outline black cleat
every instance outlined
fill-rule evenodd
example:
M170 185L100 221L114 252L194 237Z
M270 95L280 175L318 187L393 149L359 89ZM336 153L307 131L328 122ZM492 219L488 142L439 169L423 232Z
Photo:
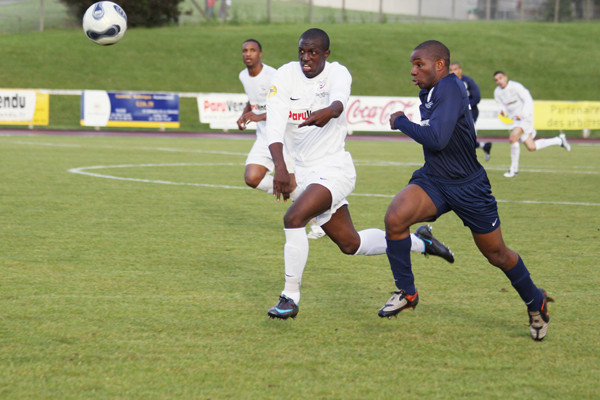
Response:
M549 325L549 316L547 304L549 302L553 302L554 300L547 296L547 292L540 288L543 294L543 300L541 308L539 311L528 311L529 319L529 326L531 335L533 340L538 341L543 340L547 333Z
M411 308L415 309L419 301L418 292L413 295L407 295L405 291L402 288L401 290L394 292L393 295L382 308L378 311L378 315L383 318L386 317L390 319L395 316L403 310L407 308Z
M291 318L295 319L299 311L299 308L294 301L286 296L281 295L277 304L268 311L268 316L273 319L286 319Z
M438 256L444 259L450 263L454 263L454 256L450 249L443 244L438 241L433 235L431 231L431 227L427 225L419 226L414 234L425 243L425 253L422 254Z
M491 156L491 152L492 142L486 142L483 146L482 148L485 154L484 157L484 159L486 162L490 160Z

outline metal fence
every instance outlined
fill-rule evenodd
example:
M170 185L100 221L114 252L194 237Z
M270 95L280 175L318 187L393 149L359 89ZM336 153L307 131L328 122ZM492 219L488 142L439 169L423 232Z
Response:
M486 21L501 20L563 22L578 21L587 21L598 22L600 18L600 0L183 0L180 5L181 14L178 23L182 25L195 25L215 22L236 24L305 22L310 23L364 23L368 22L391 23L399 23L409 21L460 21L481 20ZM79 27L82 22L70 15L65 5L57 0L0 0L0 33L17 32L28 32L38 30Z
M600 0L373 0L369 1L361 0L188 0L183 3L189 5L188 15L200 14L204 19L214 18L221 21L248 22L336 22L340 23L371 22L393 23L407 21L446 20L508 20L562 22L579 20L596 21L600 18Z

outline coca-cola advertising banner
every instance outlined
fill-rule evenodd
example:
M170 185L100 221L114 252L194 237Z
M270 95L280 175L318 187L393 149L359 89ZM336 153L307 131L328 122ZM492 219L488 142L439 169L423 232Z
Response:
M403 111L412 122L419 123L420 119L419 105L421 101L416 97L388 97L366 96L351 96L346 109L346 116L350 132L363 131L367 132L374 131L390 131L390 126L389 119L391 114L398 111Z
M419 107L420 101L418 97L390 97L368 96L351 96L346 107L346 114L349 132L378 132L399 133L390 129L389 120L390 115L398 111L403 111L412 122L420 123L420 116ZM199 118L201 123L209 124L211 129L234 130L238 129L236 121L240 116L248 100L246 94L218 93L202 93L197 96L197 101L199 112ZM498 107L493 99L483 99L479 105L479 117L476 124L477 130L500 130L511 128L498 118ZM256 129L255 124L251 123L246 129Z

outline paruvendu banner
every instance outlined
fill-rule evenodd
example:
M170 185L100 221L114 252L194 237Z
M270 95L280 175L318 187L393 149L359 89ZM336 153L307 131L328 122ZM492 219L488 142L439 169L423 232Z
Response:
M40 90L20 89L0 89L0 125L27 125L34 126L49 125L49 93Z
M180 128L179 115L179 95L172 93L112 92L97 90L84 90L81 97L81 126L105 127L175 128Z

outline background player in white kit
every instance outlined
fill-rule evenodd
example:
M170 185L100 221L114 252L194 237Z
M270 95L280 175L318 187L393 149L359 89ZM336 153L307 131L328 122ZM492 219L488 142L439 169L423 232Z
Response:
M248 101L237 123L240 130L245 130L248 123L253 122L257 123L257 138L247 158L244 176L245 182L248 186L273 194L273 177L270 173L274 167L265 134L266 108L266 101L272 78L276 70L272 67L262 62L262 46L256 39L247 39L242 46L242 56L246 68L239 73L239 78L248 97ZM309 237L315 239L325 235L324 231L313 221L310 225ZM299 190L294 190L290 196L293 201L299 194ZM292 172L295 164L286 156L286 161L290 166ZM292 173L292 182L295 187L295 181Z
M285 64L275 74L267 101L267 135L272 158L275 165L274 190L277 199L289 197L293 187L283 155L284 148L288 151L295 164L296 181L302 192L287 211L284 217L284 229L286 240L284 248L285 286L278 303L267 312L271 318L285 319L297 316L302 275L308 257L309 247L304 225L314 217L327 234L345 254L360 255L386 254L385 232L380 229L368 229L357 232L351 219L346 198L355 188L356 174L351 154L345 150L345 140L347 133L345 110L350 94L352 78L348 70L337 62L330 63L326 61L330 53L328 35L320 29L309 29L300 36L298 48L298 61ZM434 238L426 225L417 230L419 237L412 235L412 251L441 256L449 262L454 262L452 253Z
M503 175L506 177L514 177L518 174L520 151L520 142L523 142L529 151L539 150L552 145L559 145L570 152L571 148L564 133L554 138L534 140L536 133L534 126L534 108L533 99L528 89L518 82L514 81L509 81L507 75L501 71L494 72L494 79L497 86L494 91L494 97L496 101L501 107L500 114L514 120L509 137L509 141L511 145L511 164L510 169Z

